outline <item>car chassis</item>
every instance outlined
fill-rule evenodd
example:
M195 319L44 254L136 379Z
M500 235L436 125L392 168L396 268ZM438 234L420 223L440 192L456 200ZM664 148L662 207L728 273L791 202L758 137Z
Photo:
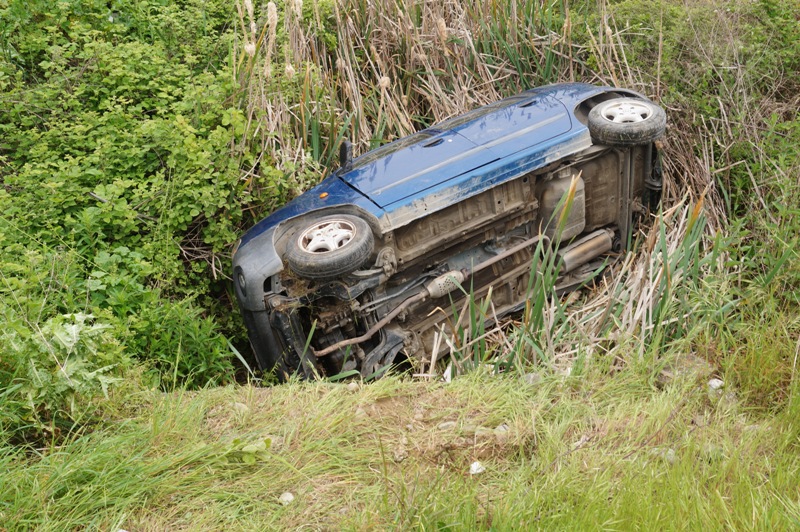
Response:
M258 365L283 380L296 373L307 378L357 372L364 377L374 376L401 359L425 363L437 358L446 347L433 340L448 316L435 308L461 308L462 284L478 299L490 294L498 317L524 308L535 247L542 244L557 254L560 270L557 287L561 292L577 288L595 273L608 255L620 251L629 243L635 219L658 205L662 173L656 144L666 128L665 111L638 93L624 89L573 83L536 88L456 117L352 159L348 143L343 146L339 170L254 226L241 238L233 257L234 287ZM564 199L570 190L571 206L564 211ZM562 218L558 231L554 220Z

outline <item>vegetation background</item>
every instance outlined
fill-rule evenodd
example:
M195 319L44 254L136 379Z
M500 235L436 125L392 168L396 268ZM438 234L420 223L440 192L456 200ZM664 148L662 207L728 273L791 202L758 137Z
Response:
M208 0L0 0L0 529L458 528L698 528L791 529L800 525L800 407L797 367L800 340L798 235L800 227L800 13L794 0L585 1L319 0L265 2ZM247 378L247 345L229 287L230 251L241 231L327 174L341 139L352 138L358 153L466 110L537 85L568 80L627 86L646 94L668 109L669 127L664 142L666 185L663 209L610 279L588 293L550 299L545 278L525 315L501 328L453 334L453 370L461 376L446 384L392 376L372 384L292 383L274 388L232 384ZM476 300L470 313L475 323L488 306ZM469 473L475 461L486 471Z

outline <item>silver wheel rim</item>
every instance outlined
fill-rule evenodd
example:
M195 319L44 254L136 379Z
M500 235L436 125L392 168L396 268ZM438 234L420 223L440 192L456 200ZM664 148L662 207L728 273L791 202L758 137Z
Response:
M356 233L356 229L354 225L348 221L341 219L336 220L328 220L314 224L303 232L298 240L298 246L305 252L314 254L327 253L340 249L347 245L354 237Z
M601 109L601 116L606 120L613 123L632 123L641 122L649 118L653 114L651 109L647 104L636 102L614 102Z

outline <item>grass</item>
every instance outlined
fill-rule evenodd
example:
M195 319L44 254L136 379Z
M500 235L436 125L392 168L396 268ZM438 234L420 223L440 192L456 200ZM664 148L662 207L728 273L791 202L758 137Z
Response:
M128 530L331 529L796 529L800 524L800 400L796 242L798 151L796 71L778 62L797 56L794 4L785 1L649 3L515 2L328 2L306 1L300 13L266 4L261 14L245 1L238 6L239 40L231 53L246 125L233 150L254 142L262 155L243 173L256 211L313 183L345 137L355 141L357 152L518 90L550 81L576 80L624 85L652 96L669 110L669 129L662 151L665 175L664 208L617 267L590 289L559 300L537 277L530 311L504 328L482 329L492 310L488 301L472 300L460 318L472 324L472 336L448 338L471 371L446 383L391 376L367 385L295 382L271 388L237 386L167 394L148 390L133 376L98 406L104 417L59 441L35 449L4 445L0 453L0 530L124 529ZM291 181L259 175L259 164L279 167ZM712 376L726 383L718 394L707 387ZM486 471L472 476L469 467L478 460ZM295 501L283 506L278 498L291 491Z
M366 386L298 382L267 389L244 386L171 394L141 393L136 398L114 397L118 417L105 428L26 458L18 450L2 456L5 479L0 490L1 518L7 528L67 529L84 528L143 530L186 529L347 529L604 528L619 529L692 526L703 529L789 529L800 520L796 483L800 461L797 422L787 416L767 417L748 410L734 388L717 397L708 394L706 369L687 370L662 379L649 368L640 365L610 377L603 368L590 363L580 375L545 374L538 384L524 384L516 374L493 375L480 370L445 385L389 377ZM269 438L272 446L252 465L239 460L243 445ZM487 471L470 476L470 464L479 460ZM287 490L296 498L284 507L278 499ZM681 367L680 354L670 361ZM493 430L506 424L507 433Z

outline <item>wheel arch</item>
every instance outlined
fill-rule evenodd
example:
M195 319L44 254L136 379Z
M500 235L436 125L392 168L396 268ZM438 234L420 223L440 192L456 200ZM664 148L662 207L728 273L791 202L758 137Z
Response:
M318 218L341 214L356 216L366 221L372 232L376 242L381 242L383 239L383 235L378 218L364 209L351 204L333 206L306 212L281 222L276 228L274 237L275 249L279 256L283 257L286 251L287 243L307 224Z
M593 94L579 102L574 108L573 113L580 123L584 125L588 125L588 118L589 114L594 107L609 100L619 98L635 98L650 101L647 97L640 93L629 89L611 88L604 91Z
M378 219L374 215L355 205L346 204L312 210L282 221L253 238L235 250L233 257L233 282L236 296L243 309L255 312L266 310L264 298L272 292L271 278L282 271L286 266L283 258L286 251L286 245L304 225L316 218L338 214L347 214L359 217L366 221L372 232L377 246L383 242L383 236Z

